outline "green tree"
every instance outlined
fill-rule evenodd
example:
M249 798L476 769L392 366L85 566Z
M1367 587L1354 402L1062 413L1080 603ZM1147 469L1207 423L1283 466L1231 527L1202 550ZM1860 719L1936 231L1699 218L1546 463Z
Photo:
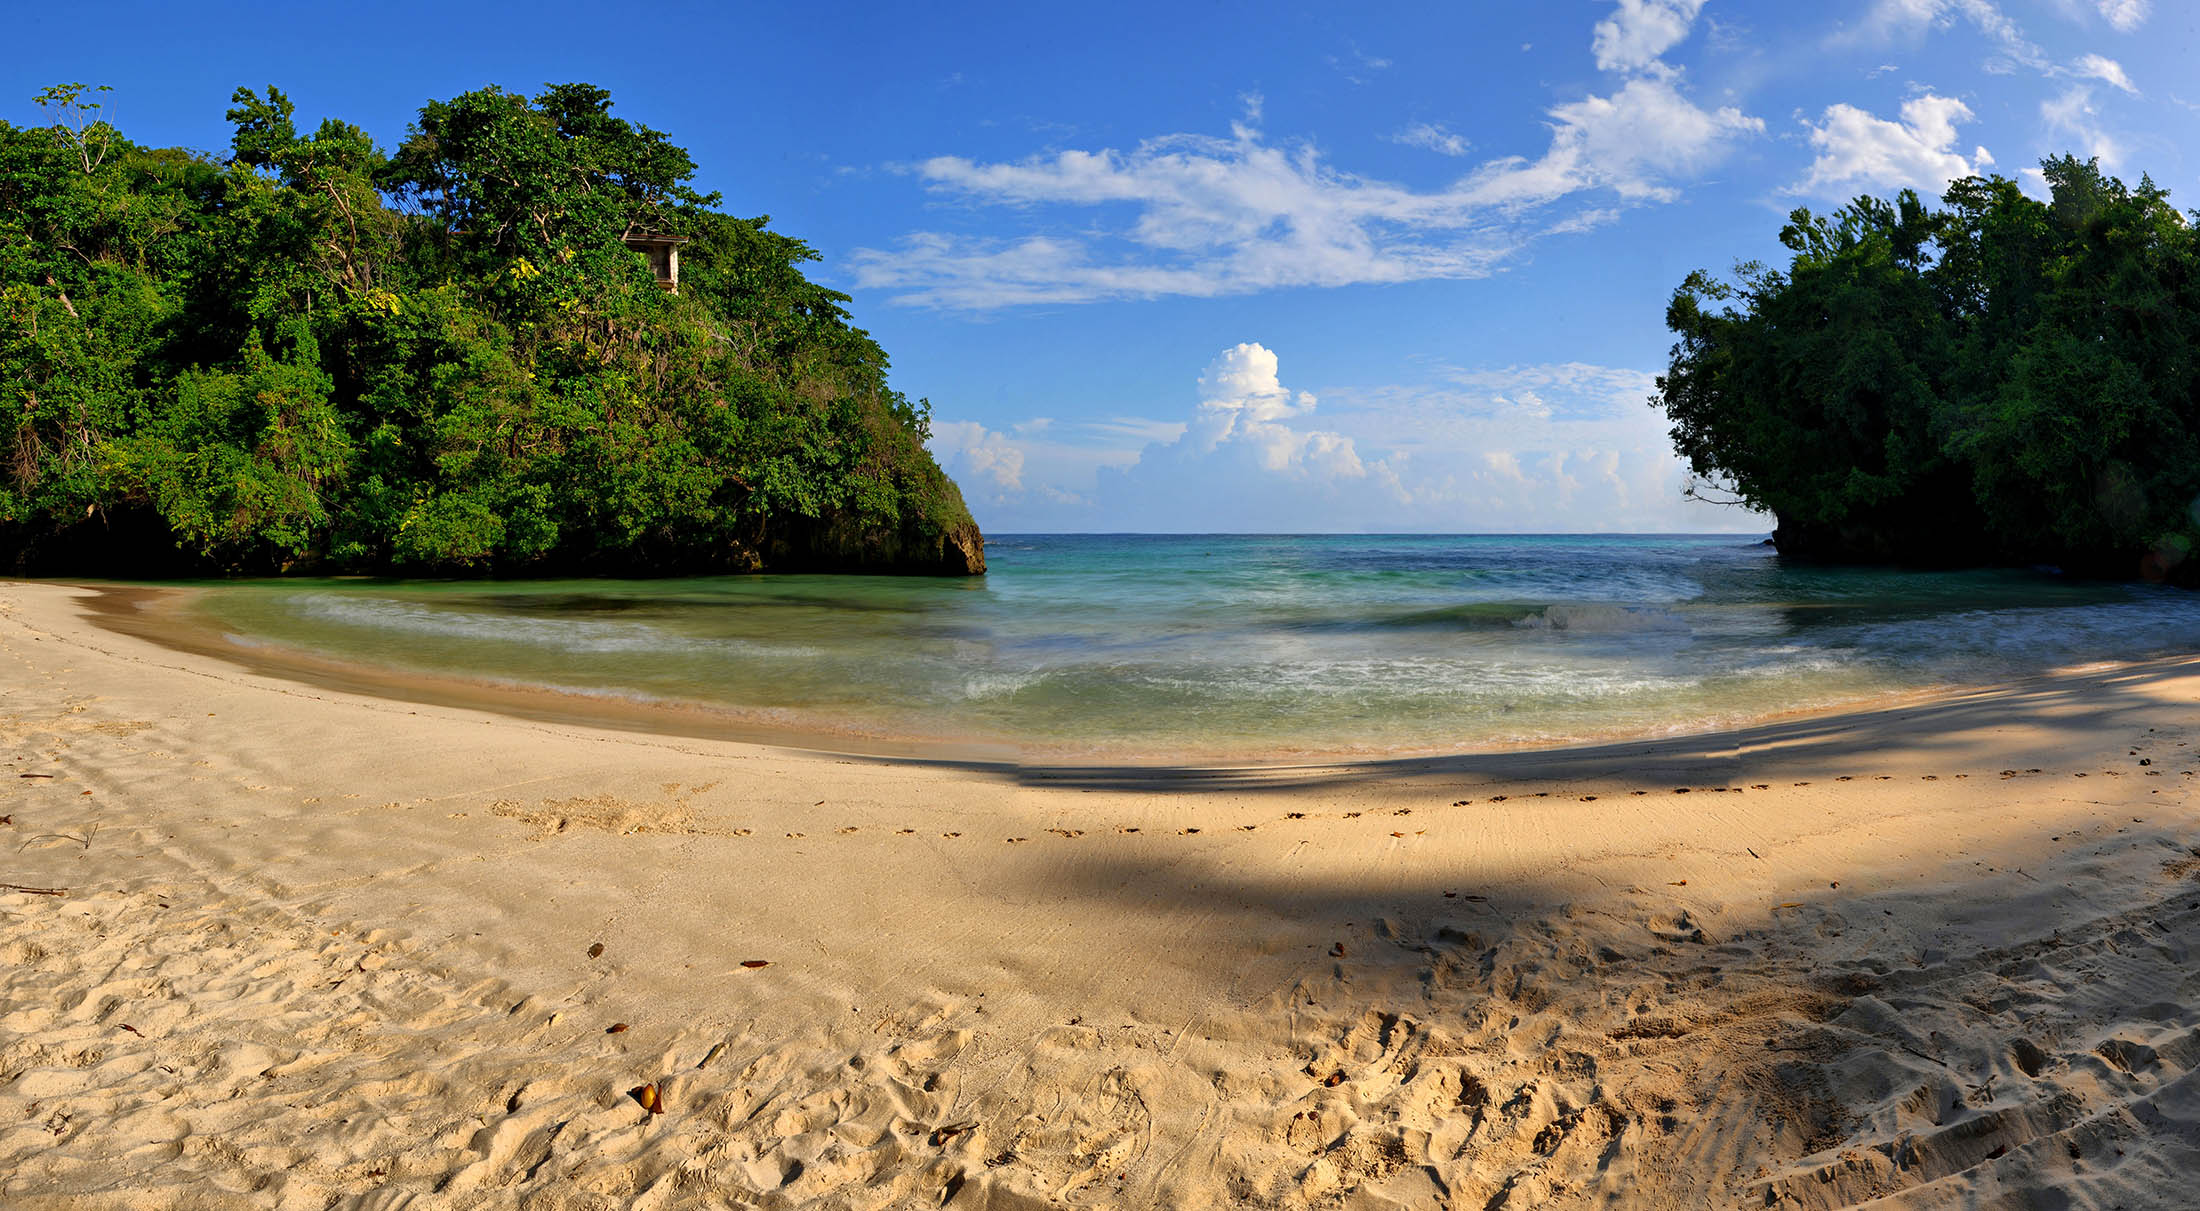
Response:
M306 134L282 91L236 90L228 160L133 145L99 119L93 91L64 85L40 98L61 117L49 127L0 129L0 549L17 568L274 572L292 570L661 572L796 567L966 572L982 568L982 544L956 491L925 451L930 407L890 389L885 354L848 320L847 298L802 276L813 250L754 219L730 218L690 187L694 162L662 134L613 116L604 90L573 83L527 98L491 87L427 105L394 156L353 125L327 119ZM686 236L686 290L668 295L625 239L639 230Z
M2200 563L2186 558L2199 534L2200 460L2196 460L2200 257L2194 229L2150 180L2130 190L2089 163L2062 156L2043 163L2050 199L2035 200L2001 177L1954 182L1937 212L1906 192L1891 203L1864 197L1824 219L1798 210L1780 236L1793 257L1784 274L1746 265L1732 284L1695 273L1676 292L1666 318L1678 339L1655 401L1672 421L1675 444L1696 474L1724 485L1736 500L1776 514L1781 550L1814 557L1935 563L2048 562L2091 574L2197 579Z

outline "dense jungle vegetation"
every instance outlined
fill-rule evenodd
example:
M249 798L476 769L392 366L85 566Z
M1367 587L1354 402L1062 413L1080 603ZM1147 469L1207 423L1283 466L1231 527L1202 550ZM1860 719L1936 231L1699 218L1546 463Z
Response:
M339 572L654 573L816 568L963 573L983 571L982 542L957 490L925 451L930 408L888 388L886 355L847 315L847 298L802 276L812 249L691 189L695 163L662 133L613 117L605 90L567 83L530 98L490 88L427 104L394 153L341 120L303 131L282 92L236 92L228 156L138 146L100 118L100 90L66 84L36 98L51 122L0 131L0 571L109 574ZM638 232L682 235L680 289L670 294L624 237Z
M1668 413L1676 446L1705 484L1700 493L1773 512L1781 552L1836 561L1889 561L1927 565L2052 563L2077 574L2200 582L2200 232L2148 178L2132 189L2088 163L2065 157L2043 162L2049 200L2034 199L2005 177L1957 180L1933 210L1907 190L1891 202L1865 196L1825 217L1797 209L1779 237L1793 256L1785 271L1745 263L1728 282L1693 273L1673 296L1666 320L1678 337L1654 402Z

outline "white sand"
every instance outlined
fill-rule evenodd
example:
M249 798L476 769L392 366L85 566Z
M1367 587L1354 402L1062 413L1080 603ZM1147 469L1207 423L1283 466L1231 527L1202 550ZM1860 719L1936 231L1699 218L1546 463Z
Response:
M2189 1207L2200 1205L2200 777L2200 661L2097 671L1931 703L1690 740L1368 766L1188 774L912 764L563 726L316 690L94 628L63 586L0 584L0 883L65 893L0 892L0 1207L1578 1207ZM656 1086L659 1116L627 1092Z

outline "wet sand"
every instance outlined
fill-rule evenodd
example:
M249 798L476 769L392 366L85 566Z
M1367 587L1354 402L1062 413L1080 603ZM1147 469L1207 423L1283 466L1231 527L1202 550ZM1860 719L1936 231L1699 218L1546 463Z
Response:
M88 621L85 592L43 584L0 587L0 1205L11 1207L1315 1207L2184 1206L2200 1161L2199 661L2161 661L1690 738L1375 762L1205 770L823 753L361 694L152 644Z

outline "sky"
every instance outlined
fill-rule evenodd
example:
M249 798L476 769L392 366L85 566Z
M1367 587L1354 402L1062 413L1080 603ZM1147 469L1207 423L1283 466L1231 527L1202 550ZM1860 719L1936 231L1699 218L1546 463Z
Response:
M1775 237L1789 211L1994 172L2039 190L2038 159L2071 152L2200 206L2200 3L2164 0L1547 0L1534 4L658 4L647 10L584 4L32 5L5 0L0 15L17 49L0 67L0 121L39 122L32 94L65 81L111 85L109 116L136 142L227 152L229 95L239 86L283 88L307 124L339 116L394 147L422 103L493 83L516 92L574 80L608 87L619 115L666 132L698 162L697 186L818 250L811 276L852 296L851 312L892 356L894 386L933 405L933 449L987 531L1576 532L1764 531L1768 518L1682 496L1687 477L1649 400L1670 348L1663 307L1687 272L1782 256Z

